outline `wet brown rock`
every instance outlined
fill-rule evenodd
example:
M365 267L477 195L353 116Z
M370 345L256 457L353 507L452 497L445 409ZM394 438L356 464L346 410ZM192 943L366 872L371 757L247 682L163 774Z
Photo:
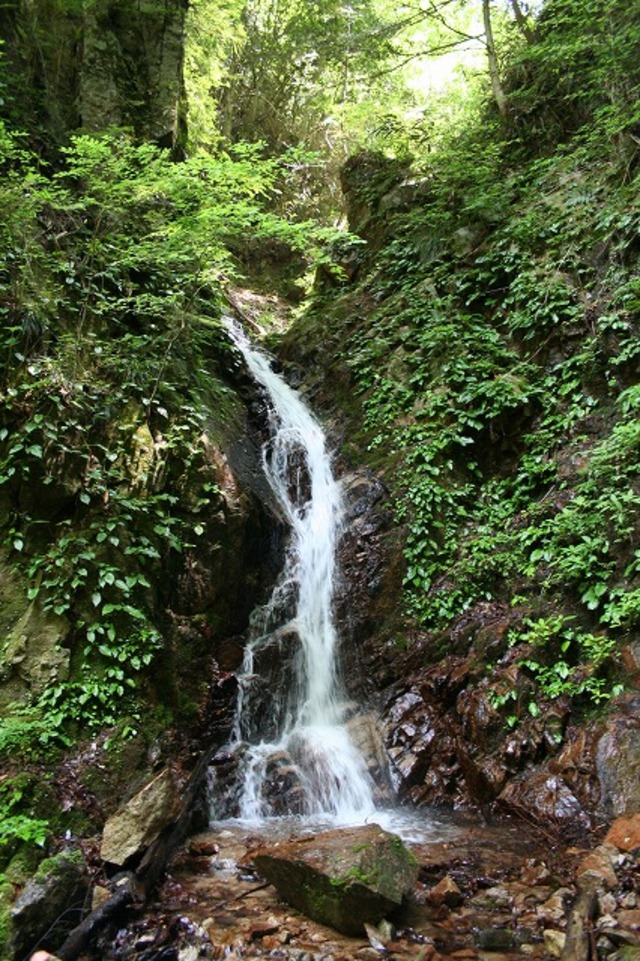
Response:
M190 838L188 845L188 850L190 854L200 857L210 857L219 853L219 845L210 835L204 834Z
M473 897L471 901L475 907L492 910L500 910L505 909L510 910L512 905L512 896L508 888L503 885L496 885L480 892Z
M526 862L524 868L521 873L521 881L525 884L530 886L548 883L551 877L550 872L546 864L531 859Z
M427 892L426 899L435 906L439 906L444 904L451 908L460 905L463 900L462 892L454 880L451 877L447 876Z
M535 813L536 818L542 822L559 824L575 822L588 827L592 823L589 815L583 808L579 800L567 785L562 777L543 769L533 773L528 778L510 781L501 793L498 799L502 807L519 814Z
M609 816L626 815L640 810L640 694L630 694L615 700L616 711L610 719L606 729L598 744L596 758L597 770L601 788L601 806L605 814Z
M623 669L629 677L629 680L637 686L640 686L640 641L637 640L623 647L620 653L621 664Z
M615 849L608 845L601 845L588 853L578 866L576 873L576 880L580 891L593 891L616 888L617 878L613 865L613 854Z
M621 851L630 851L640 847L640 813L636 813L630 815L617 818L611 826L605 838L605 843L613 845Z
M570 888L560 888L551 895L543 904L538 907L537 912L538 917L545 923L550 924L559 924L565 918L567 905L570 900L575 894Z

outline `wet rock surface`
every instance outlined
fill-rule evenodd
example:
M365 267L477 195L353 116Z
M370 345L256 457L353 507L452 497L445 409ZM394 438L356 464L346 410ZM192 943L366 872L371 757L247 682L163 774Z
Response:
M371 672L384 692L381 701L385 743L391 760L395 786L401 799L417 805L494 806L505 812L556 826L576 837L619 815L640 809L640 697L630 692L611 701L610 715L579 724L573 721L568 697L544 698L534 690L526 669L527 645L506 646L505 637L515 622L513 612L498 602L479 603L438 640L431 635L412 637L406 649L395 649L391 643L372 661ZM488 673L487 660L494 662Z
M274 884L283 899L309 917L346 934L362 934L365 924L376 924L402 903L404 895L412 889L417 877L418 864L398 836L382 830L376 824L360 827L334 830L315 836L275 844L259 850L253 855L253 862L259 873Z
M640 948L640 904L636 885L640 870L640 851L625 851L608 842L594 856L588 844L566 848L557 838L517 821L485 825L477 820L424 814L421 838L406 842L419 863L419 877L402 906L377 925L367 925L362 936L345 936L290 907L256 870L255 856L266 840L233 822L192 838L174 859L151 912L103 935L90 958L106 961L185 961L192 958L274 958L286 961L372 961L379 957L484 961L561 958L585 961L589 958L633 959ZM281 840L287 840L296 820L280 822ZM625 837L626 825L618 825Z

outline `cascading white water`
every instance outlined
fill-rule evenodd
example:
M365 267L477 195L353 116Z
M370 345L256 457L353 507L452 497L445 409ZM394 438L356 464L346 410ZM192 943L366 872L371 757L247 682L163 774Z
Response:
M287 812L327 816L339 824L363 822L374 810L373 783L363 758L350 739L345 723L346 703L337 668L338 640L333 613L333 597L342 508L340 487L333 475L322 428L297 394L272 368L268 358L250 343L241 329L230 318L226 324L254 379L265 388L269 401L270 436L262 451L265 474L291 530L283 572L268 605L261 612L245 652L231 749L241 754L239 813L242 818L255 819L283 812L269 795L269 778L275 775L296 787L297 810ZM281 666L269 676L261 675L257 663L274 644L287 661L287 645L297 644L288 668ZM251 711L258 700L262 703L263 720L257 728Z

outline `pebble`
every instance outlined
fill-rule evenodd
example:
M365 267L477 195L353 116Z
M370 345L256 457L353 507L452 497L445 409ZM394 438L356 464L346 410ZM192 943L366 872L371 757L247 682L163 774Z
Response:
M616 850L609 845L600 845L586 855L578 866L576 872L576 880L580 891L596 890L600 888L611 889L617 886L617 879L613 864L613 854Z
M463 900L462 892L454 880L450 877L446 876L436 885L427 892L426 897L427 901L437 906L445 904L449 907L455 907L461 904Z
M567 888L560 888L545 902L536 909L536 913L539 918L545 922L550 923L559 923L565 920L566 916L566 905L569 900L573 898L574 892Z
M552 958L561 958L566 942L566 936L563 932L550 928L544 930L543 934L545 950Z

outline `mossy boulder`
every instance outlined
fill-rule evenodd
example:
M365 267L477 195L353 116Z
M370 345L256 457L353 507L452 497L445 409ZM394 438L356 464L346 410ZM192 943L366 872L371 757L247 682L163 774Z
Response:
M20 894L6 916L12 932L6 948L8 958L22 958L46 939L48 945L53 946L61 943L67 933L80 922L87 900L89 887L87 870L82 854L75 850L67 850L41 862L36 874Z
M254 855L256 869L275 886L283 899L307 916L348 935L362 935L365 924L376 924L400 905L417 880L418 862L399 837L371 824L364 827L337 829L319 835L276 844L262 849Z

